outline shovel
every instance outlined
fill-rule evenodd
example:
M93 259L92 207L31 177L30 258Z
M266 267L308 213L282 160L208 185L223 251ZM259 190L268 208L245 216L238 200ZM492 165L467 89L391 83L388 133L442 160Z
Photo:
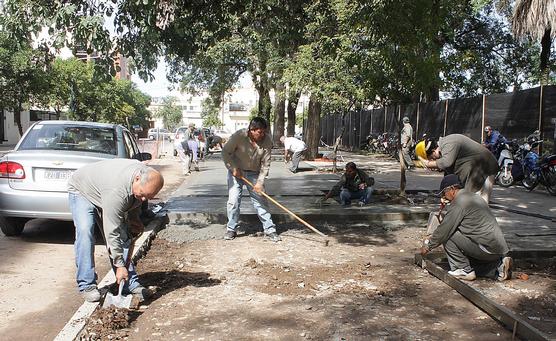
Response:
M110 306L114 306L117 308L123 308L127 309L130 307L132 300L132 296L131 294L124 296L122 294L122 290L126 280L121 280L119 285L118 294L116 297L112 293L108 292L106 296L102 308L109 308Z
M117 308L123 308L128 309L130 308L133 296L130 294L123 296L122 293L123 287L125 283L125 280L121 280L119 285L118 294L119 295L115 296L109 292L106 294L102 308L108 308L113 305ZM131 261L135 243L139 236L137 236L132 239L131 244L128 250L128 254L125 265L127 269Z

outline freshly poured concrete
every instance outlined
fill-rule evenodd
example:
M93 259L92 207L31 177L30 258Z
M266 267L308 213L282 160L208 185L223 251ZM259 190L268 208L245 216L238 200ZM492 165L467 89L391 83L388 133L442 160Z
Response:
M285 167L283 162L273 162L269 176L265 181L265 189L267 194L299 216L307 220L317 220L321 222L343 222L347 224L353 222L370 221L374 222L399 220L406 221L425 220L435 205L416 206L383 204L378 199L364 207L359 207L356 200L350 208L341 207L337 201L330 199L322 205L314 203L339 180L339 174L319 173L315 171L306 171L293 174ZM194 217L208 219L212 222L225 224L226 220L227 185L226 181L227 173L219 156L215 155L201 165L201 172L194 172L182 185L168 203L166 207L171 224L179 224L187 221ZM251 220L256 219L256 212L249 197L247 189L245 187L241 205L242 220ZM276 223L295 221L290 215L280 208L267 200L267 205ZM390 186L384 186L379 179L375 186L383 188Z
M347 225L364 222L377 223L399 221L424 225L429 213L438 209L436 204L426 204L419 206L387 204L382 202L380 197L376 196L373 203L361 208L354 203L350 208L342 208L337 201L330 199L322 206L316 205L315 201L334 185L341 175L328 172L306 171L293 174L286 168L283 162L273 160L269 176L265 182L266 193L317 228L326 223L341 223ZM226 216L227 186L226 181L227 172L218 154L214 154L206 161L201 163L201 172L193 172L173 195L166 206L171 225L191 225L192 221L202 220L210 224L222 224L222 234L225 230ZM512 250L535 250L539 251L556 249L556 225L554 221L513 213L498 209L493 209L493 213L498 219ZM529 192L520 187L504 188L496 186L493 195L493 202L507 208L533 213L556 217L556 198L540 190ZM396 189L399 185L399 165L390 159L348 154L343 156L355 162L375 178L375 190ZM437 191L443 173L420 170L407 172L407 191ZM241 207L241 220L244 225L260 225L245 187ZM268 201L268 207L279 230L296 221L291 216ZM314 168L329 169L331 165L315 162L302 162L300 166L306 169ZM340 169L345 165L340 163Z

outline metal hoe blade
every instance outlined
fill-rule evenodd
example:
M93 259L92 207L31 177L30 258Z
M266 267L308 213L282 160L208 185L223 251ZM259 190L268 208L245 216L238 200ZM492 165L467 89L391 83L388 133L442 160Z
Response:
M124 308L128 309L131 306L132 296L131 294L124 296L122 295L122 291L124 284L125 280L121 280L119 285L118 294L119 295L115 296L109 292L107 294L103 303L103 308L107 308L111 306L115 306L117 308Z

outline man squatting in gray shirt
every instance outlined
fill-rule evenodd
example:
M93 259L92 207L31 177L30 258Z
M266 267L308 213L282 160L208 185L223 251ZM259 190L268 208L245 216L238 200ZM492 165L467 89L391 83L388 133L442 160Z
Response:
M452 134L439 139L437 144L433 139L426 140L426 151L428 160L422 161L427 168L437 168L443 170L448 174L456 174L467 190L474 192L478 192L487 203L489 202L494 182L494 178L499 169L497 160L489 150L480 144L463 135L457 134Z
M487 203L477 194L462 188L457 175L451 174L444 177L441 183L440 188L442 198L451 202L443 220L429 238L424 240L420 254L424 255L440 245L444 246L450 267L449 274L463 280L474 280L477 275L486 277L495 278L501 281L511 278L511 271L512 259L506 256L509 250L502 232Z
M76 230L75 248L77 271L77 283L80 291L86 300L92 302L100 300L100 293L97 288L97 276L95 272L94 257L94 229L96 222L101 226L107 245L108 251L118 284L125 279L124 292L133 294L142 299L149 294L147 289L141 286L137 279L137 275L132 264L126 265L127 253L133 237L142 234L144 227L139 217L142 202L153 198L163 186L164 180L161 174L157 171L136 160L122 159L112 159L89 164L77 170L68 181L69 203ZM97 217L101 217L102 221L97 221Z
M224 240L233 240L236 236L236 230L238 226L243 186L247 186L253 205L263 226L265 236L274 242L281 240L276 231L275 225L266 207L266 203L260 195L264 190L263 186L270 167L271 158L272 140L266 133L268 127L266 121L260 117L256 117L251 120L247 129L242 129L235 132L224 146L222 152L223 161L228 171L227 179L228 189L227 214L228 220ZM246 184L243 177L253 184L253 188Z

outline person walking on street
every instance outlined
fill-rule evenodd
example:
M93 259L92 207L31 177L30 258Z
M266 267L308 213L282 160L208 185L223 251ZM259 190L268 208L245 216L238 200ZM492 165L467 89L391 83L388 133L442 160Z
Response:
M195 123L189 123L188 129L185 132L184 139L181 144L182 148L181 148L184 152L183 159L181 154L179 159L182 159L183 165L183 170L185 176L191 174L191 165L192 163L196 171L199 171L199 162L198 158L199 154L199 143L195 137ZM179 148L178 151L179 154Z
M345 168L345 172L340 179L324 197L322 200L325 201L334 195L339 195L341 206L348 207L351 203L351 199L359 199L359 205L363 206L369 203L372 196L374 182L374 178L368 176L364 171L357 168L356 164L352 162L348 162Z
M294 137L289 137L281 136L280 140L284 145L284 160L287 164L289 154L292 153L291 161L292 163L290 170L292 173L296 173L298 169L302 154L307 149L306 145L303 141L298 139Z
M414 167L414 163L410 155L410 150L413 146L414 142L413 137L413 129L411 125L408 117L403 117L402 121L403 123L403 127L401 133L401 143L402 153L406 168L410 170Z
M478 276L494 278L500 281L511 279L512 259L507 256L509 249L501 230L487 203L476 193L463 189L457 175L451 174L444 177L440 186L440 194L442 198L450 202L445 215L440 224L429 237L424 240L420 254L425 255L438 246L443 245L447 256L450 268L449 274L459 279L471 281Z
M227 214L228 218L227 227L224 239L231 240L236 237L238 224L243 186L247 186L252 203L263 226L265 236L274 242L282 240L278 235L270 214L267 209L266 204L261 195L264 190L264 181L269 171L271 159L272 139L266 134L268 126L266 121L260 117L256 117L251 120L247 129L242 129L235 132L224 146L222 152L223 160L228 172L227 178L228 188ZM254 184L253 189L243 181L242 176Z
M440 169L444 171L448 174L456 174L467 190L479 193L487 203L490 201L495 176L499 168L498 163L493 154L483 146L466 136L458 134L452 134L441 138L437 141L433 138L429 138L425 140L424 156L419 154L421 161L426 168L433 169Z
M94 236L95 224L99 224L105 238L111 263L116 276L116 280L118 284L124 279L124 293L130 293L138 297L142 300L149 296L150 292L139 283L137 274L132 263L126 264L128 250L131 244L132 239L143 232L144 227L139 217L142 202L153 198L163 186L164 180L161 174L157 171L136 160L122 159L112 159L89 164L77 170L68 181L69 205L71 210L76 231L76 237L74 246L76 259L77 271L76 279L79 290L87 301L95 302L100 300L100 293L97 287L97 275L95 271L94 254L95 240Z

